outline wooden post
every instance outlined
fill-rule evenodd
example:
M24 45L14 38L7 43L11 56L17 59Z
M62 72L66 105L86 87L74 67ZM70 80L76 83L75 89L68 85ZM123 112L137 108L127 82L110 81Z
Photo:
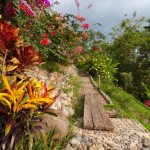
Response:
M100 88L100 75L98 75L98 85Z

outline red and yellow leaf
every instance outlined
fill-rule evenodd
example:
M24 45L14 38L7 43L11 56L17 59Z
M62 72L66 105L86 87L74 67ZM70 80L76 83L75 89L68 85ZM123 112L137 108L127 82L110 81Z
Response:
M37 109L37 106L33 104L26 104L22 105L22 106L17 108L17 112L18 112L23 109Z
M8 65L6 69L7 73L8 72L15 70L18 66L19 65L9 64Z
M8 93L9 91L11 95L13 99L12 99L15 104L15 101L16 103L15 98L13 91L12 91L7 79L6 76L2 75L2 79L4 83L5 87L8 91Z

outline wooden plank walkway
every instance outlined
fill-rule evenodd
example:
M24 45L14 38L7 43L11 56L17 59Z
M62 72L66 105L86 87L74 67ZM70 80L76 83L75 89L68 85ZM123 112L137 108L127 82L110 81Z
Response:
M98 99L98 94L96 93L87 93L85 94L84 103L84 113L83 124L83 128L88 129L93 129L102 130L113 131L114 127L112 123L107 114L106 110L104 108L103 104L102 104L100 99Z

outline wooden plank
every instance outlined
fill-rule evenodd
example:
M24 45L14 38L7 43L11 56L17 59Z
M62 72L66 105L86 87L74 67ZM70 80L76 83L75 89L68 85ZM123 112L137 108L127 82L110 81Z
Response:
M93 93L90 93L91 107L92 111L92 115L93 119L94 129L99 129L103 130L104 128L103 119L102 121L101 115L99 111L99 108L98 108L96 100Z
M105 109L104 110L104 106L102 104L100 99L98 99L98 95L96 94L94 95L96 100L97 104L98 107L103 121L105 130L113 131L114 130L114 126L111 121Z
M91 108L91 104L90 100L89 93L87 93L85 94L84 103L84 113L83 124L83 128L89 129L93 129L93 125L92 114L91 110L92 112Z

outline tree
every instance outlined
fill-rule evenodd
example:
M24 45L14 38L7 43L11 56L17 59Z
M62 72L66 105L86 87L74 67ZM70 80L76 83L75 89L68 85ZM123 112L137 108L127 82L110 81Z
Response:
M145 23L145 18L143 17L139 19L136 19L136 13L134 13L132 18L123 20L122 21L120 25L113 28L113 32L111 33L112 39L112 44L110 48L110 53L113 57L114 61L115 61L119 62L118 69L119 72L117 76L119 80L119 84L125 88L125 77L124 80L122 74L124 73L132 75L132 79L131 82L133 83L127 84L131 86L126 88L127 91L132 93L133 94L138 98L143 99L145 95L144 94L143 87L141 86L141 82L145 83L146 85L148 84L150 85L148 82L150 79L150 32L144 29L143 26L144 21Z

